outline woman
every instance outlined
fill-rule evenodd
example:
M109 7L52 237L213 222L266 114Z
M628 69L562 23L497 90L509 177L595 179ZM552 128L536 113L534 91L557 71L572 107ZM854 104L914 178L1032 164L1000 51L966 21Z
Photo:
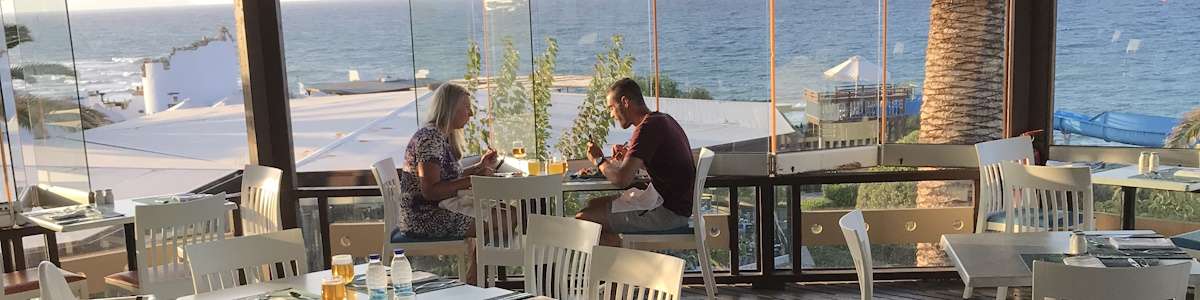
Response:
M497 164L497 153L490 148L475 165L460 170L458 162L461 158L464 141L461 131L472 116L469 92L461 86L448 83L440 86L434 93L427 123L412 136L406 149L404 168L418 177L406 176L402 182L405 195L399 204L400 217L397 223L399 233L409 238L426 239L463 238L473 232L472 217L438 207L440 201L457 201L459 191L471 188L469 175L492 175Z

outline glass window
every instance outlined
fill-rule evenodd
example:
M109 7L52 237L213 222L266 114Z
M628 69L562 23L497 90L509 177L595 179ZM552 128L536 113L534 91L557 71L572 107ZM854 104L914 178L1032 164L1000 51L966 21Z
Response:
M1194 129L1197 121L1194 109L1197 105L1195 85L1185 84L1200 66L1193 58L1200 54L1195 46L1200 40L1200 33L1194 31L1194 12L1200 8L1200 3L1188 1L1164 1L1142 2L1107 1L1096 3L1081 1L1058 1L1057 18L1054 96L1054 143L1061 145L1111 146L1171 148L1192 148L1199 137Z

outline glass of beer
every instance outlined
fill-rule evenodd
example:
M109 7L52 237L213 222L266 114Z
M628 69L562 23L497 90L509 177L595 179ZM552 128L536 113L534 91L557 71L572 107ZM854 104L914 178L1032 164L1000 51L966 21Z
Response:
M347 293L346 282L336 275L335 277L328 278L322 281L322 300L345 300L347 297Z
M344 255L336 255L332 257L332 275L339 278L347 284L353 281L353 278L355 274L353 267L353 259L351 255L342 254Z
M518 140L519 141L513 141L511 153L514 158L520 159L524 159L526 156L526 150L523 144L523 142Z
M536 176L543 175L543 171L545 171L543 167L543 163L536 159L532 159L527 162L528 168L529 176Z
M561 174L566 172L567 164L565 160L559 155L555 155L548 164L547 168L548 174Z

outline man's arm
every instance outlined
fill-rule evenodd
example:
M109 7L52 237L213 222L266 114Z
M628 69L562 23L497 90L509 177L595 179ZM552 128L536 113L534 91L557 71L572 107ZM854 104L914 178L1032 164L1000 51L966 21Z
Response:
M630 156L626 155L622 158L605 158L602 162L603 153L598 146L589 142L588 158L606 178L611 183L619 187L626 187L633 183L634 178L638 170L644 168L644 161L640 158Z

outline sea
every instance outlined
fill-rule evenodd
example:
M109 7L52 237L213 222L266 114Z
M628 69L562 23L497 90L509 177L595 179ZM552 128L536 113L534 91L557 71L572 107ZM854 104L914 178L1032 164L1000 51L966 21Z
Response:
M635 57L634 74L645 76L657 69L685 89L705 88L715 99L765 101L770 98L770 24L768 0L667 0L654 2L643 0L324 0L320 1L283 2L281 14L288 79L293 91L302 83L346 81L348 70L357 70L363 78L414 78L418 72L433 81L461 78L466 69L469 41L478 41L484 49L485 75L499 73L507 42L518 52L520 73L530 73L533 57L546 51L546 38L555 38L559 47L556 74L588 75L614 35L623 37L623 53ZM1059 0L1054 109L1090 114L1116 110L1177 118L1200 104L1200 85L1195 83L1200 70L1200 0ZM233 29L233 9L230 4L147 8L69 11L25 12L19 6L4 14L4 23L28 25L34 41L10 51L14 63L74 63L78 78L47 77L23 87L46 93L107 93L117 98L127 94L141 81L140 61L167 55L173 47L183 47L224 27ZM919 0L888 1L887 47L882 47L880 1L775 0L776 89L779 102L802 102L803 89L825 89L837 84L823 78L822 72L856 55L879 65L886 50L889 82L922 86L931 2ZM658 26L658 54L654 54L654 26Z

